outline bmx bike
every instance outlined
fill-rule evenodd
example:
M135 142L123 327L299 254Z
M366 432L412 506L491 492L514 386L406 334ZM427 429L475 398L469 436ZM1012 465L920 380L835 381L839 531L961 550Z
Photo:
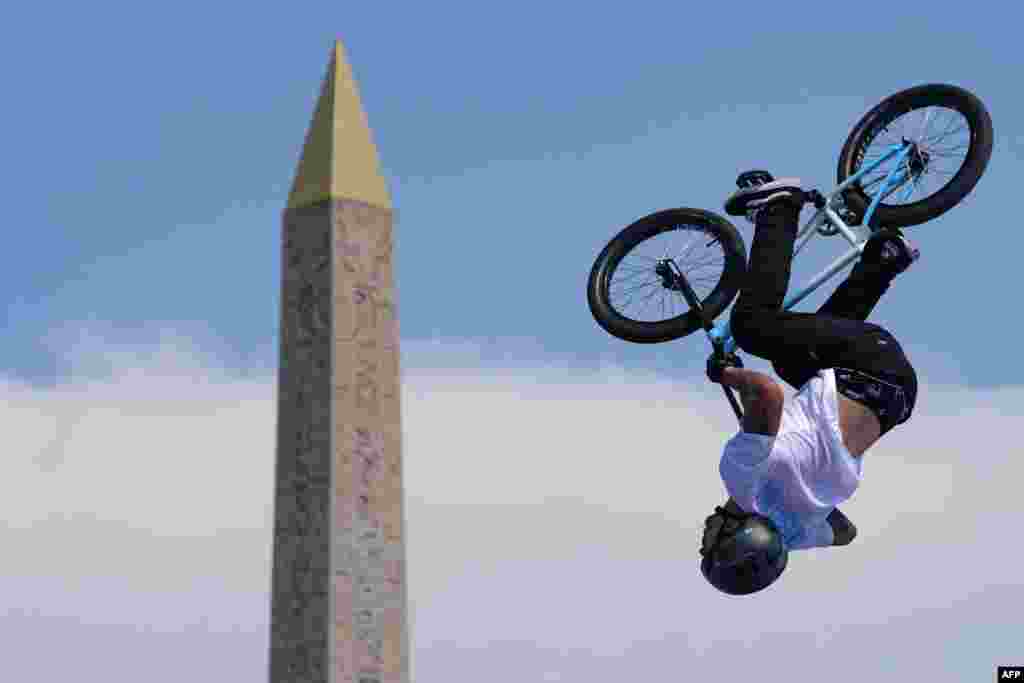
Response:
M839 155L836 187L824 194L812 189L808 194L816 211L798 232L794 259L815 235L843 237L851 247L798 290L788 295L782 307L788 311L857 260L869 236L882 228L902 228L922 224L950 210L973 190L990 161L993 142L992 120L982 101L966 89L947 84L927 84L896 92L868 111L852 129ZM727 319L715 322L740 291L747 265L747 249L735 225L714 212L693 208L673 208L649 214L621 230L598 255L589 276L587 290L588 305L598 324L613 336L632 343L650 344L676 340L703 328L716 355L736 352ZM763 171L743 173L736 184L755 184L771 177ZM742 417L737 401L729 389L723 386L738 419ZM870 234L860 238L852 227L867 225Z

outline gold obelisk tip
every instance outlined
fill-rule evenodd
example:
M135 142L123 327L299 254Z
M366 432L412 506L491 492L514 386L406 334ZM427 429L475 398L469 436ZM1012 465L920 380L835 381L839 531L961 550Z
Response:
M288 202L288 208L300 208L326 200L355 200L385 208L391 208L391 202L384 178L381 174L378 155L361 101L356 83L340 40L335 42L327 72L308 132Z

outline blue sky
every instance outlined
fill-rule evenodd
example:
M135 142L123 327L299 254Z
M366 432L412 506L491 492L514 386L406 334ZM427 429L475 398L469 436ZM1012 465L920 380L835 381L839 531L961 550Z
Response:
M0 637L14 643L11 680L138 680L133 668L173 652L147 680L262 680L265 648L282 210L333 41L342 38L354 68L397 211L396 266L405 376L403 378L415 680L606 680L716 671L728 660L738 678L764 663L829 671L835 660L847 663L834 680L981 679L1019 654L1020 549L1007 548L1001 535L1023 521L1014 484L1024 476L1014 428L1024 411L1024 365L1011 352L1023 328L1015 314L1015 276L1024 238L1013 213L1024 166L1021 10L1015 5L636 3L23 5L8 11L0 29L0 73L8 106L0 108L7 241L0 257L0 421L7 431L0 470ZM736 425L718 390L701 381L707 346L698 336L659 346L634 346L605 335L590 317L583 288L594 257L614 232L642 215L671 205L720 209L738 171L760 166L816 187L833 183L839 149L856 120L883 97L913 84L952 81L977 93L990 108L997 136L990 168L968 200L936 221L911 229L924 256L899 278L873 317L899 337L922 376L917 416L867 456L865 485L847 508L862 534L850 547L809 552L793 562L784 585L756 602L730 602L706 589L694 564L700 521L721 497L713 455ZM794 270L801 281L843 246L824 241ZM114 679L109 662L119 656L128 679ZM54 641L70 656L52 658Z
M455 3L405 8L400 23L391 10L309 4L301 17L282 9L187 4L140 8L126 4L61 9L61 21L51 22L44 6L23 6L0 50L10 102L3 112L8 241L0 272L3 324L0 367L17 377L46 382L62 373L59 355L40 348L39 340L70 319L95 319L138 336L140 321L169 321L209 331L239 353L239 364L276 362L279 218L333 38L343 37L357 74L399 216L397 244L399 298L404 337L529 338L584 365L603 355L671 372L703 362L703 341L640 348L613 340L593 325L582 294L586 275L595 254L618 228L652 210L679 205L719 209L737 171L756 165L824 187L832 181L839 148L859 115L885 95L921 81L951 81L976 91L992 110L997 138L991 168L968 203L914 232L925 255L879 307L877 319L909 345L922 345L955 359L968 383L982 385L1020 382L1024 371L1003 352L982 354L972 321L1019 332L1000 295L1024 240L1005 215L1024 150L1024 105L1011 84L1022 65L1014 34L1018 9L957 14L887 6L884 20L855 27L841 14L843 33L826 33L815 5L752 8L637 5L627 10L569 4L480 7ZM820 262L811 257L797 268L796 279Z

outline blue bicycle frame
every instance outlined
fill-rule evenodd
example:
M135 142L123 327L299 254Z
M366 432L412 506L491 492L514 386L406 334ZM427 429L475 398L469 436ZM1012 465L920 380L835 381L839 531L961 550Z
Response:
M862 220L863 224L868 225L880 201L890 194L911 176L905 162L911 150L910 144L892 145L886 153L837 185L827 196L824 207L817 210L815 214L798 233L797 240L804 240L796 245L794 255L802 249L818 230L825 235L841 234L851 245L851 249L813 278L800 290L789 295L783 302L783 310L790 310L826 282L849 266L858 258L864 247L866 240L858 240L857 236L834 209L833 204L841 192L864 175L872 171L888 160L895 158L893 167L886 176L881 188L874 196ZM726 353L735 351L736 345L731 335L727 316L706 332L714 345L720 344ZM906 194L908 199L915 186L909 183Z

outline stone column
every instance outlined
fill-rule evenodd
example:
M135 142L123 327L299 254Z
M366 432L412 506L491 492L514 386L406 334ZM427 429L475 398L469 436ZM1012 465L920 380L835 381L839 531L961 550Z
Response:
M283 219L281 326L271 618L270 683L409 683L409 673L400 411L399 343L392 255L393 210L353 76L340 42L335 44Z

